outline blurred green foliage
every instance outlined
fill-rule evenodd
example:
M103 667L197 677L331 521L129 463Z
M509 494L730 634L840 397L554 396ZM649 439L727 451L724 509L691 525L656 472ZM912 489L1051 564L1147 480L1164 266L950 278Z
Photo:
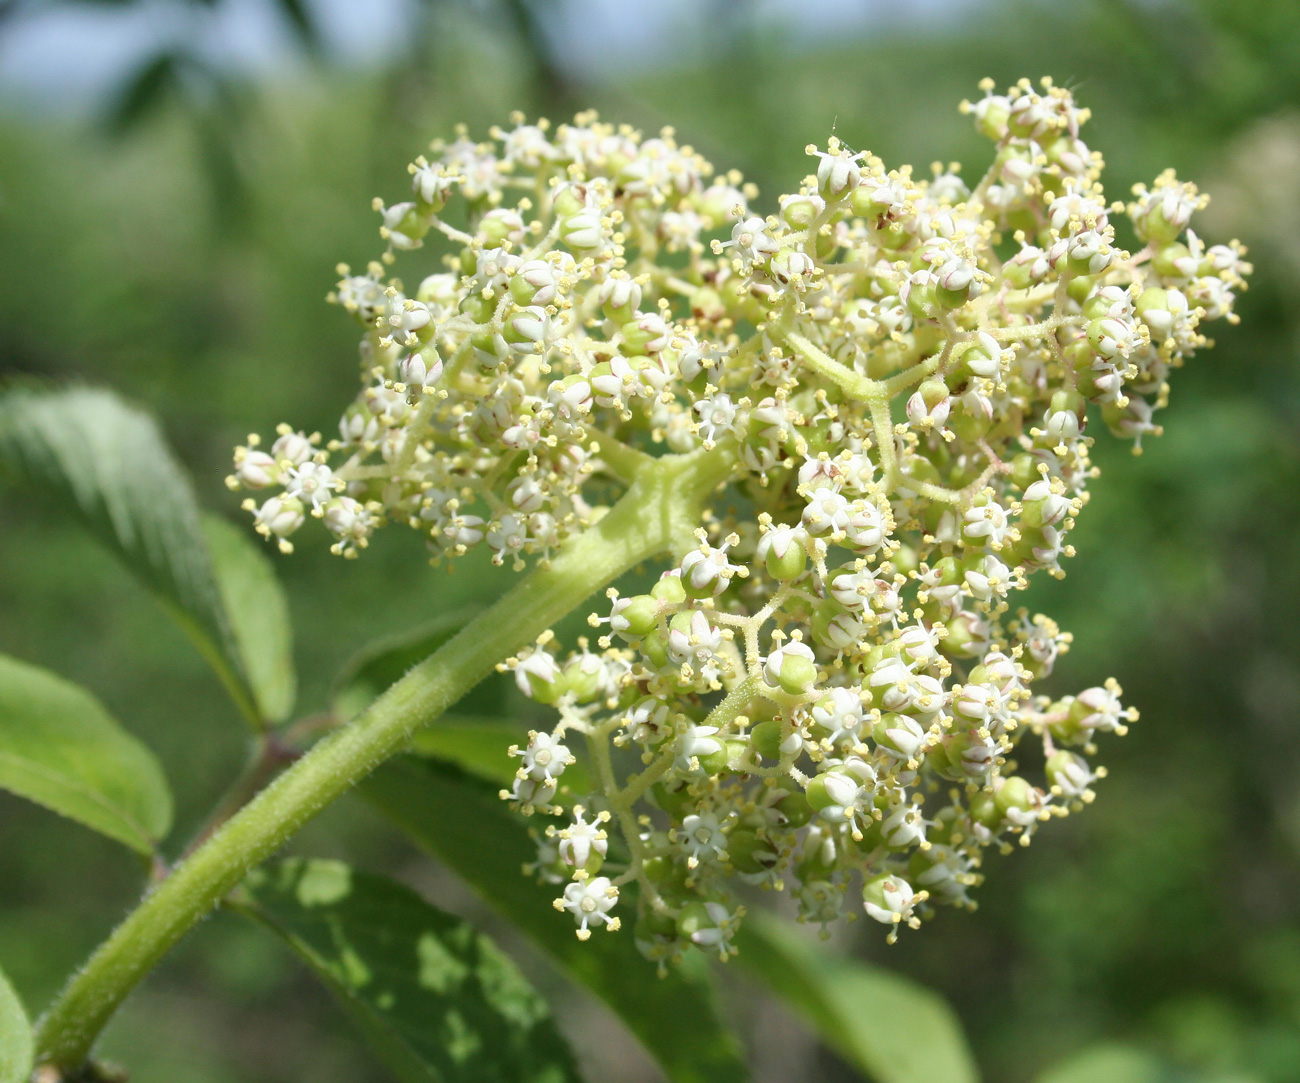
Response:
M1186 3L954 3L949 22L796 52L743 5L719 5L713 38L688 50L711 61L597 85L573 86L553 62L519 63L520 22L492 25L447 3L424 10L421 46L373 75L341 74L322 62L297 80L264 87L224 83L221 96L166 95L126 133L0 113L0 372L111 385L158 413L208 506L239 516L221 482L233 444L288 417L329 432L355 381L355 328L322 302L339 258L360 264L379 250L369 198L399 195L405 162L430 138L462 120L479 132L517 107L536 114L573 101L646 128L669 123L718 165L740 167L772 199L804 174L803 145L830 132L895 164L957 158L981 169L987 149L953 107L983 77L1055 76L1095 110L1087 139L1106 152L1113 196L1171 164L1221 198L1205 221L1252 244L1258 270L1238 327L1175 378L1167 433L1136 461L1101 439L1102 480L1080 525L1068 579L1033 591L1077 638L1053 680L1062 691L1117 675L1143 720L1106 750L1111 772L1092 811L1043 832L1027 852L992 862L977 915L947 914L890 950L871 928L841 946L883 962L947 995L966 1026L987 1079L1017 1083L1096 1041L1120 1042L1204 1079L1300 1082L1300 304L1300 14L1293 0L1202 0ZM84 684L160 755L177 798L176 852L240 766L245 735L208 672L137 585L50 501L0 492L0 650ZM263 1083L384 1079L302 971L242 926L220 916L200 927L137 996L109 1032L104 1049L143 1083ZM0 960L31 1008L40 1006L139 893L139 868L114 844L0 795ZM453 571L425 569L419 539L393 530L356 563L305 542L293 558L273 557L290 595L304 713L323 709L344 662L364 644L492 596L512 575L471 559ZM475 905L360 803L347 798L304 834L292 849L404 875L451 909L478 916ZM586 1062L635 1080L645 1065L582 1001L559 1010ZM769 1019L753 986L729 974L733 1013L760 1048ZM803 1057L807 1079L854 1078L829 1052ZM493 711L509 692L498 685L482 694ZM545 992L557 980L524 959ZM547 8L504 6L545 22Z

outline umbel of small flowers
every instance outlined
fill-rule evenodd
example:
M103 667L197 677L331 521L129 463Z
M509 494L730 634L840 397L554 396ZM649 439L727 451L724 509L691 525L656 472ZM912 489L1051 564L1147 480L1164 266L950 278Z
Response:
M655 456L706 449L725 479L689 544L646 595L610 594L596 640L562 653L549 634L504 663L527 695L555 709L555 727L510 750L520 765L506 799L526 813L556 817L538 837L537 875L552 883L584 940L598 927L616 931L635 894L634 937L648 956L666 962L692 946L727 956L751 886L793 893L803 919L822 925L859 912L897 932L941 904L971 907L983 851L1028 842L1039 825L1092 801L1097 739L1137 718L1114 681L1057 699L1033 691L1071 641L1051 619L1012 604L1035 572L1058 576L1097 471L1088 458L1096 427L1134 443L1157 434L1172 371L1209 344L1201 325L1226 318L1250 268L1238 243L1208 247L1189 225L1206 198L1168 171L1123 205L1102 194L1102 158L1079 137L1089 113L1047 79L961 105L994 145L991 164L972 186L954 164L921 176L831 139L806 180L765 216L752 208L756 193L735 171L720 175L669 129L651 138L585 114L557 128L516 118L488 142L440 142L412 164L409 199L376 205L387 250L360 275L343 266L334 300L361 323L362 389L328 443L283 425L267 450L253 437L236 452L232 486L269 493L246 503L260 531L285 549L308 516L319 518L349 558L387 521L420 530L436 560L486 544L497 563L542 560L590 524ZM398 257L427 263L412 290L388 270ZM582 754L591 792L572 793L565 775ZM1115 234L1125 212L1134 238L1129 252Z

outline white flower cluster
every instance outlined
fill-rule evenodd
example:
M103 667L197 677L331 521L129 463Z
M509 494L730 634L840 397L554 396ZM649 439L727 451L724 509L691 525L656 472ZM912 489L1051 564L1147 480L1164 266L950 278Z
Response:
M263 533L285 541L312 513L350 556L383 521L403 520L425 533L436 558L486 543L500 560L549 555L660 456L702 450L732 471L696 536L647 595L612 596L599 643L562 656L549 635L508 663L522 691L559 712L554 730L532 734L507 798L524 810L564 816L539 839L538 873L566 886L557 901L586 937L594 925L616 930L620 891L636 884L636 939L650 956L667 961L692 944L727 955L742 912L738 884L792 890L805 919L824 924L859 908L889 926L915 925L933 904L969 905L982 853L1092 799L1094 739L1135 719L1113 682L1056 700L1032 691L1070 641L1051 620L1011 604L1035 571L1058 575L1092 478L1090 421L1139 444L1166 400L1168 373L1206 344L1202 322L1227 317L1250 269L1240 244L1207 248L1188 225L1205 198L1167 173L1125 207L1105 201L1101 159L1078 136L1087 115L1062 88L1025 82L964 107L996 145L992 165L972 189L953 166L924 180L831 140L803 185L762 218L737 173L721 177L668 130L653 139L582 116L572 125L516 124L484 145L461 138L412 164L413 199L380 209L387 254L447 238L451 254L410 293L377 262L359 277L345 272L335 298L363 323L364 388L328 445L284 427L268 453L254 439L237 451L233 485L276 492L250 506ZM564 777L583 752L595 792L570 795ZM1115 232L1125 209L1138 243L1127 252Z

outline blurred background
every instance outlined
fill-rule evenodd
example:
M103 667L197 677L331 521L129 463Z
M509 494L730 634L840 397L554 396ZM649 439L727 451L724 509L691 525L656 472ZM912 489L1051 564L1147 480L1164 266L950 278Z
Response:
M957 0L672 0L366 0L0 0L0 372L108 384L156 411L209 506L239 516L222 482L233 444L284 419L329 433L355 386L356 327L323 302L339 259L359 264L379 251L371 197L401 198L408 159L460 120L479 136L514 109L559 118L585 106L652 131L667 123L720 167L740 167L771 203L807 170L802 148L832 132L897 164L959 159L981 173L990 151L955 106L980 80L1051 74L1095 110L1085 137L1106 154L1112 199L1171 165L1214 197L1199 226L1215 242L1241 235L1258 269L1235 328L1175 378L1166 435L1136 459L1103 437L1096 455L1105 473L1078 530L1068 579L1035 584L1030 601L1077 636L1052 680L1058 693L1117 677L1143 719L1104 753L1111 770L1093 810L1043 831L1028 851L990 861L977 915L948 912L892 949L861 922L838 944L937 989L956 1006L989 1082L1022 1083L1062 1056L1101 1041L1125 1041L1219 1083L1300 1082L1300 306L1300 6L1293 0L1074 0L1070 3ZM141 589L63 513L28 494L0 492L0 650L83 682L162 757L179 803L174 852L240 767L244 731L203 664ZM258 932L220 916L204 923L145 985L108 1032L104 1050L140 1083L328 1083L385 1079L312 979ZM142 872L118 846L35 807L0 794L0 961L35 1010L135 900ZM294 558L275 558L295 615L302 713L320 709L338 669L362 644L499 591L511 576L470 560L451 573L426 567L418 537L385 530L364 560L343 563L305 537ZM472 897L354 800L344 799L296 841L293 848L399 874L445 906L492 924ZM763 1081L855 1078L740 976L726 978L727 1003ZM655 1080L655 1070L611 1018L520 946L528 972L549 992L593 1079Z

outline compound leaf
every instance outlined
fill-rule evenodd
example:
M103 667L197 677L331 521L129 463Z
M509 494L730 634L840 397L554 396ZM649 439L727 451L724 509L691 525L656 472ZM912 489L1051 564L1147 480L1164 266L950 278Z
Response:
M338 861L293 858L251 873L236 907L280 936L338 998L380 1057L403 1083L575 1083L579 1078L572 1054L552 1022L546 1003L492 942L465 922L434 907L410 888L381 876L361 873Z
M0 973L0 1083L27 1083L31 1072L33 1052L33 1036L27 1016L21 1001L1 970Z
M586 944L577 940L572 920L552 909L560 888L539 884L522 873L522 866L536 859L536 848L522 820L499 799L496 788L445 763L407 756L392 760L360 785L362 794L468 882L494 908L537 942L570 976L599 995L641 1041L673 1083L737 1083L748 1078L735 1041L716 1016L710 987L698 974L679 968L661 979L635 948L631 927L616 933L597 933ZM629 898L625 912L633 912Z
M285 720L292 710L296 695L296 677L292 654L293 636L287 600L267 554L248 534L218 515L207 513L202 516L202 527L211 557L214 575L239 657L262 718L273 723Z
M148 856L170 828L173 804L162 770L152 753L122 728L90 693L46 670L0 655L0 786L120 841Z
M77 387L58 390L16 385L0 393L0 467L62 499L77 511L94 535L114 552L178 621L216 671L250 722L261 721L223 604L190 482L153 419L107 390Z
M958 1020L946 1002L936 994L898 975L849 959L833 956L816 946L790 924L765 913L749 914L737 937L738 962L764 981L770 990L802 1016L844 1060L878 1083L973 1083L979 1077Z

